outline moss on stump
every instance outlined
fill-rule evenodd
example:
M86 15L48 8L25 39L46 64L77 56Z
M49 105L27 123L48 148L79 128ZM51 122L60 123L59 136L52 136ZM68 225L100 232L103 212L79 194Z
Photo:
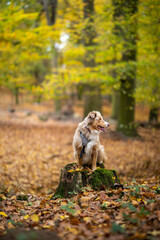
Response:
M87 169L79 170L77 169L78 167L76 163L72 163L65 166L65 167L61 169L61 173L60 180L58 187L56 191L52 197L52 199L61 198L67 198L79 193L82 187L85 187L89 185L92 189L96 190L100 190L106 188L111 188L116 184L120 184L120 181L117 175L115 170L109 170L105 169L103 165L102 165L92 172L91 170Z

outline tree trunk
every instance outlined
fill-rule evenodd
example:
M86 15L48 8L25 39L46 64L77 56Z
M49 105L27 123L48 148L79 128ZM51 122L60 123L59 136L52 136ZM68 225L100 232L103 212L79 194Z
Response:
M94 45L95 47L94 39L96 35L96 33L94 27L94 0L83 0L84 6L83 8L84 20L86 23L82 33L83 43L86 49L86 53L85 54L83 63L85 67L88 67L92 69L96 66L95 59L95 52ZM101 111L101 93L100 86L99 84L95 84L91 78L91 81L84 85L84 117L91 111L96 110Z
M87 116L88 113L94 110L96 111L100 111L100 113L102 109L101 108L101 93L100 88L97 88L97 86L93 86L93 85L86 84L84 87L84 116Z
M135 14L136 14L138 7L138 0L130 0L132 1L124 0L113 0L114 12L114 18L116 23L115 28L115 33L120 39L123 43L123 47L122 58L121 60L124 66L121 67L120 84L120 95L118 121L117 130L127 135L132 135L132 136L136 135L136 132L134 124L134 120L135 104L134 95L136 76L136 69L135 65L136 59L136 41L137 27ZM122 25L121 18L123 22ZM133 21L134 18L134 23Z
M119 107L119 91L114 91L112 95L112 107L111 118L117 120L118 119Z
M55 112L58 113L61 111L62 107L61 103L61 99L56 99L55 98L54 103Z
M84 89L84 85L82 84L78 84L77 87L77 96L78 100L82 100Z
M14 92L15 98L15 102L17 106L19 103L19 87L15 87Z
M154 125L158 124L158 108L152 108L150 109L149 118L149 123L152 124L156 124Z
M47 22L49 26L55 24L57 11L58 0L43 0L43 4L46 15ZM58 52L54 44L55 43L51 43L51 47L53 52L53 57L52 62L53 72L54 70L53 74L58 74ZM55 98L54 102L55 110L56 113L61 111L62 107L61 99L59 94L56 95Z
M57 114L58 113L62 110L62 101L61 97L62 97L60 93L60 89L55 87L54 96L55 94L54 105L54 110ZM57 77L56 75L58 75L58 52L55 46L52 46L53 52L52 67L53 65L53 74Z
M46 17L48 25L53 25L55 22L56 18L57 6L58 0L43 0L43 4L46 15Z
M100 166L104 168L98 168L93 172L90 171L86 169L78 171L76 171L76 170L78 166L76 163L72 163L65 166L65 167L61 169L61 173L60 180L58 187L56 191L52 197L52 199L61 198L67 198L79 193L80 192L82 187L90 186L93 189L98 191L102 189L120 186L120 181L117 175L115 170L108 170L103 167L105 166Z
M120 104L118 118L118 123L117 130L129 136L136 136L136 130L134 126L134 117L135 105L135 101L133 95L133 91L134 87L132 86L134 83L133 79L130 81L125 81L121 80L121 84L120 99ZM130 87L126 87L128 83L129 86L130 84Z

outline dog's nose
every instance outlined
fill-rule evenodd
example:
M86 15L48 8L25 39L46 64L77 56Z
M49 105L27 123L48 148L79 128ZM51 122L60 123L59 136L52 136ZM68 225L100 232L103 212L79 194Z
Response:
M106 127L109 127L110 125L110 123L106 122Z

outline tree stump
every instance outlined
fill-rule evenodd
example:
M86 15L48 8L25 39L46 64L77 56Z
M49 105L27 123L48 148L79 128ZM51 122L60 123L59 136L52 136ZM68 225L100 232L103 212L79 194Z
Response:
M61 198L68 198L79 193L83 187L90 186L92 189L97 190L105 189L114 187L115 186L120 184L120 181L115 170L109 170L105 169L103 164L98 166L98 168L94 171L89 170L91 169L85 168L81 170L76 168L78 167L76 163L70 163L72 164L67 164L63 169L62 167L61 172L60 181L58 187L56 191L52 197L52 199Z

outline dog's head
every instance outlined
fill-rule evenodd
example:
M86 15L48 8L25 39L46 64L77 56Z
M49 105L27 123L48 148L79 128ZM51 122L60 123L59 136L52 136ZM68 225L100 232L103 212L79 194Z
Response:
M89 127L96 130L103 132L106 132L106 128L110 125L109 123L104 121L102 116L100 112L96 111L91 111L93 112L90 112L86 118L86 122Z

